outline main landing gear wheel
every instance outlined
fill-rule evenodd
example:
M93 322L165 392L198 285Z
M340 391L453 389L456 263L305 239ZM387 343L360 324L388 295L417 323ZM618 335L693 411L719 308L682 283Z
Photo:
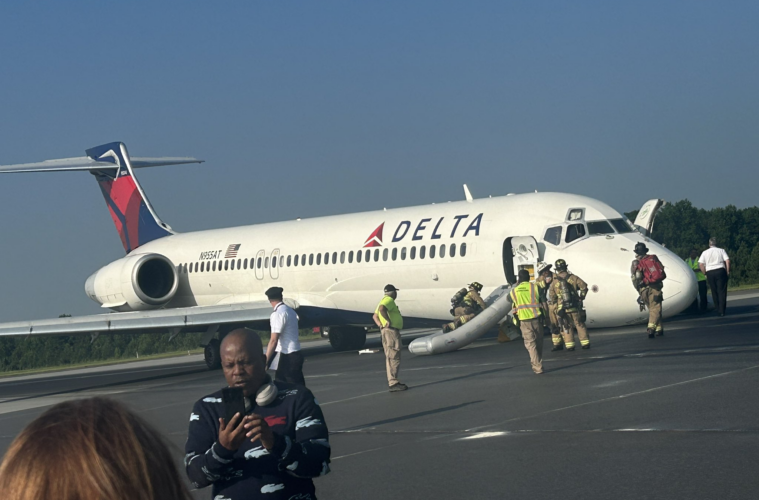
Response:
M329 341L333 348L338 351L360 350L365 345L366 339L366 331L364 328L356 327L330 327L329 332Z
M211 339L204 349L204 356L205 362L209 370L215 370L221 368L220 349L220 341L217 339Z

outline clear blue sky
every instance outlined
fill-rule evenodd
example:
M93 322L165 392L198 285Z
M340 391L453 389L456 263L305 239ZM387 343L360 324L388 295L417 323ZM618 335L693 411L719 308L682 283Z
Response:
M759 178L759 6L758 2L655 1L622 2L394 1L372 2L338 1L111 2L73 1L0 2L0 165L83 155L86 148L117 139L126 143L132 156L197 156L208 163L138 171L138 176L159 214L178 231L184 231L462 199L461 183L467 182L475 197L538 189L586 194L607 202L621 211L636 209L648 198L689 199L700 207L756 205ZM0 277L0 322L99 311L83 292L83 280L100 266L124 254L96 183L88 173L2 175L0 179Z

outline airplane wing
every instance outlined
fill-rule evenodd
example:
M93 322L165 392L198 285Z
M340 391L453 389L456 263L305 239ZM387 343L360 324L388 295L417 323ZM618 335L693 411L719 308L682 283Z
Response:
M229 324L250 326L257 323L267 327L272 310L270 303L262 301L223 305L204 306L104 314L0 324L0 336L27 335L67 335L125 333L165 333L169 331L202 331L213 325L222 325ZM285 299L287 303L297 310L298 304Z

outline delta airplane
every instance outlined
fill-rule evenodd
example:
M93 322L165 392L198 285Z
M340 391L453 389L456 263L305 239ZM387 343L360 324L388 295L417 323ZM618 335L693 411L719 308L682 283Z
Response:
M634 223L606 204L588 197L561 193L529 193L474 200L466 187L463 201L185 233L177 233L159 218L135 177L135 168L201 162L193 158L130 158L124 143L114 142L86 150L86 157L0 167L0 172L88 171L96 177L127 255L97 270L85 281L86 296L112 312L96 315L0 324L0 335L66 335L128 333L204 332L202 343L209 368L218 368L220 338L231 329L242 326L267 330L271 308L263 293L271 286L283 286L288 303L298 311L301 327L329 327L329 342L338 350L361 349L385 283L392 283L400 289L398 300L406 328L437 327L450 320L450 296L473 280L484 284L484 295L515 282L519 268L535 270L539 261L567 260L570 271L582 277L591 289L585 301L588 327L610 327L646 323L647 311L640 312L629 274L635 243L643 241L666 267L663 309L665 317L680 313L692 303L698 291L694 273L678 256L647 237L662 200L649 200Z

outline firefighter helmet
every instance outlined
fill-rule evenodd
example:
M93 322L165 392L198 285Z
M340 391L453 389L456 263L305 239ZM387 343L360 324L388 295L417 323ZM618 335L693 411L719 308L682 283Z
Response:
M542 275L545 271L550 271L552 264L547 263L543 261L542 261L538 263L538 269L537 267L538 275Z
M634 253L637 255L645 255L649 250L643 242L637 242L634 248Z
M556 270L560 272L568 270L567 269L567 264L565 260L563 259L559 259L555 262L554 266Z
M483 286L481 283L477 282L472 282L469 286L470 288L474 288L477 292L480 292L482 290Z

